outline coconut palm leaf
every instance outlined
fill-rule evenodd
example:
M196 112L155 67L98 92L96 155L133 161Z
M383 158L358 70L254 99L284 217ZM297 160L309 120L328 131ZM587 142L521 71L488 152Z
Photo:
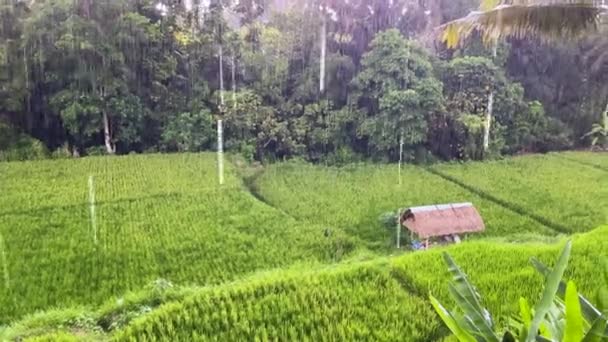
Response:
M607 8L594 0L511 0L502 2L490 10L471 12L468 16L448 23L442 26L443 39L450 48L456 47L462 39L468 36L474 31L479 31L485 42L493 42L502 37L511 36L520 38L529 37L537 37L544 40L570 38L596 30L600 14L604 13Z

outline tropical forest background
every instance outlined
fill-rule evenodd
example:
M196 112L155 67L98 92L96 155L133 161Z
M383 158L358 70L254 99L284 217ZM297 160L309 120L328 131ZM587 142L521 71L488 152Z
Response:
M309 161L336 164L361 160L396 161L402 153L407 161L462 160L491 158L503 155L606 146L606 128L603 123L608 96L605 68L608 64L608 40L601 30L570 41L507 38L488 45L475 33L453 49L443 43L441 25L479 8L479 0L160 0L52 0L36 1L0 0L0 160L130 153L203 151L217 149L216 120L224 120L226 150L243 155L248 160L270 161L298 157Z

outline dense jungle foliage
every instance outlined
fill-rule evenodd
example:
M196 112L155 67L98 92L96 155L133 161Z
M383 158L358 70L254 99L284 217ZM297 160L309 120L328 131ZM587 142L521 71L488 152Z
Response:
M424 161L438 159L477 159L504 154L545 151L604 144L606 139L598 139L607 90L601 71L605 66L604 38L600 35L569 43L543 44L533 40L508 39L497 45L495 54L473 36L463 49L446 49L437 37L436 26L464 15L479 5L475 0L320 1L316 0L179 1L175 0L54 0L36 1L2 0L0 6L0 122L14 135L35 137L31 150L0 139L0 160L28 159L44 156L74 156L108 153L197 151L215 149L216 120L224 119L226 150L240 153L250 159L274 160L297 156L312 161L335 163L365 159L397 160L401 141L406 159ZM492 119L488 125L484 119L489 111Z

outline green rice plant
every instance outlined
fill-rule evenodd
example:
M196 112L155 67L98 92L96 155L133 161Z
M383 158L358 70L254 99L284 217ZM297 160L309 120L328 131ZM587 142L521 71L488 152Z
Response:
M105 340L124 341L154 340L159 341L190 340L202 341L229 340L281 340L316 341L320 340L435 341L446 339L449 333L426 299L429 292L449 307L453 305L449 291L444 285L451 278L445 271L443 252L447 251L468 272L468 278L483 295L485 307L494 314L493 321L497 332L514 326L511 318L520 312L519 297L534 299L543 289L543 279L532 267L522 267L534 255L543 263L554 267L552 260L564 244L509 244L477 241L464 244L393 257L376 258L370 261L354 261L312 268L305 265L254 274L226 284L181 290L177 287L161 286L158 293L153 286L141 294L127 296L123 301L113 300L87 316L94 317ZM578 283L580 292L593 295L602 282L597 275L597 259L608 256L607 225L589 233L574 236L571 261L564 274L566 278ZM72 314L54 315L68 318L62 323L59 319L37 318L37 324L23 323L8 327L13 333L10 337L28 336L36 338L37 332L73 331L70 317L84 315L77 310ZM108 320L120 321L120 313L136 311L141 304L152 309L109 330ZM41 329L47 321L50 328Z
M449 250L479 287L499 329L508 326L510 317L519 310L518 297L532 298L542 287L542 281L533 270L520 267L533 255L548 265L556 251L557 232L524 214L418 167L405 166L399 186L396 166L357 165L336 169L297 163L273 164L255 183L264 202L251 195L231 165L227 164L226 185L218 186L214 154L183 154L179 155L143 155L32 162L0 163L0 273L0 324L8 324L39 310L87 305L87 310L107 301L116 302L125 292L135 291L160 278L192 288L186 295L160 297L145 303L125 302L123 309L93 309L93 332L99 332L103 339L138 340L398 340L426 341L443 339L448 334L425 299L429 290L443 303L451 298L442 284L446 281L440 249L375 260L390 251L394 232L382 227L377 217L403 207L437 203L471 201L477 206L486 222L487 231ZM607 228L571 237L576 247L566 277L574 280L582 293L592 293L597 283L592 276L597 258L608 253ZM517 180L536 167L542 170L561 161L567 166L563 172L580 180L581 186L601 208L603 191L590 185L602 170L555 156L529 159L524 169L508 168L504 171L488 162L490 171L516 173L507 177ZM546 201L565 212L551 217L557 211L547 207L532 214L556 221L575 221L584 195L565 194L563 203L556 193ZM477 177L497 187L491 194L509 203L520 201L523 207L539 201L532 187L530 198L509 191L527 191L523 187L501 188L485 179L482 171L475 169ZM97 240L93 238L87 182L90 176L94 178ZM569 192L574 188L556 171L546 180L536 175L537 182L552 182ZM69 320L33 337L49 334L71 334ZM588 211L587 223L608 222L599 218L601 211Z
M542 291L543 285L542 279L532 267L522 267L528 264L531 257L535 257L542 263L550 265L554 255L559 251L558 245L537 243L509 244L478 241L447 248L439 248L421 253L413 253L394 260L394 273L398 275L407 286L422 295L431 293L442 302L451 302L451 296L444 284L450 279L445 271L442 253L446 250L467 273L469 278L484 296L484 302L489 311L493 313L497 329L504 329L510 325L510 317L519 312L519 297L534 298ZM587 294L591 298L596 298L601 280L597 275L599 260L608 257L608 242L605 237L608 232L608 227L601 227L589 233L572 237L573 247L571 262L565 273L565 278L576 282L579 292Z
M176 283L190 285L219 284L259 270L286 266L296 263L334 263L356 248L356 242L337 228L327 237L324 226L303 224L254 198L242 185L234 170L228 164L225 186L218 186L214 154L183 154L179 155L140 155L123 157L91 158L2 164L0 182L0 241L0 323L5 323L36 310L80 304L98 304L110 297L137 289L158 278L164 278ZM90 220L88 178L94 177L97 239L93 234Z
M218 291L204 291L179 303L170 304L153 313L134 322L114 337L115 341L167 340L189 340L196 336L195 340L206 341L216 340L227 341L263 341L280 340L311 341L326 340L427 341L441 332L431 310L422 299L407 293L390 275L385 263L374 262L362 265L348 266L316 272L283 273L280 277L269 277L264 279L226 287Z
M461 164L445 164L433 167L433 170L459 181L481 193L497 198L507 206L511 206L543 223L559 230L563 233L570 233L587 231L608 222L608 207L604 204L608 198L608 178L605 171L577 164L555 155L535 155L488 162L477 162Z
M601 170L608 172L608 152L562 152L564 153L554 154L554 156L569 160L570 161L595 168Z
M391 245L392 231L388 230L378 221L378 217L387 212L396 212L403 207L460 202L472 202L479 210L486 224L486 232L480 236L502 236L529 233L551 236L558 233L528 216L522 215L416 166L405 166L402 171L402 181L399 185L397 179L398 173L396 165L375 166L371 165L358 165L340 168L316 166L302 163L290 163L270 166L257 182L258 190L265 200L300 220L311 223L341 228L367 242L370 248L381 249Z

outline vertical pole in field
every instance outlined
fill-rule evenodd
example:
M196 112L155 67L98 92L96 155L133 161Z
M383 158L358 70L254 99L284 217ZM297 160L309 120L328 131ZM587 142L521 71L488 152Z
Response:
M96 218L95 197L94 180L93 176L89 176L88 184L89 190L89 200L90 218L91 226L93 233L93 239L96 246L97 243L97 229Z
M224 90L223 52L222 28L220 25L219 30L219 67L220 99L219 113L221 118L223 117L225 105ZM219 184L222 185L224 184L224 171L223 148L223 123L221 119L218 119L217 124L218 146L217 150L218 156L218 176ZM221 0L220 1L220 6L223 14L223 5Z
M400 249L401 229L400 218L401 213L398 209L397 216L396 235L396 245L397 249Z
M217 124L218 144L217 152L218 156L218 174L219 184L222 185L224 184L224 169L223 146L223 122L222 120L218 120Z
M3 237L0 233L0 239L1 259L3 267L4 284L6 289L8 290L10 285L10 281L8 267L8 263L6 255L6 248Z
M401 135L400 141L399 160L398 173L399 181L399 185L403 184L402 183L401 176L401 171L402 161L404 142L403 135Z

